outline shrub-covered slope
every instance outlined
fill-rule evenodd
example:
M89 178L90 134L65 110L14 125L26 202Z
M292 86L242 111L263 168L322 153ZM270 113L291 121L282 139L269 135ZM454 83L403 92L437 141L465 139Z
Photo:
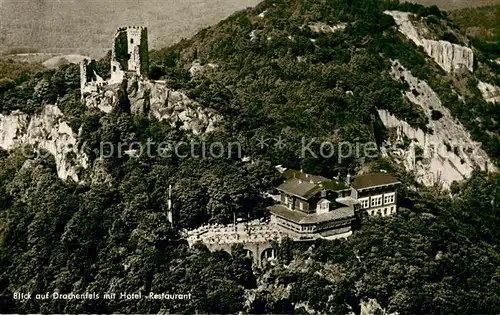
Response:
M405 99L400 91L410 88L390 75L391 59L396 59L434 89L443 103L483 144L493 159L498 151L498 108L485 102L476 87L476 78L467 72L458 77L445 72L419 48L397 31L393 18L383 13L384 9L410 10L437 27L453 25L440 10L385 1L321 0L265 1L254 9L245 10L175 46L152 52L151 79L164 79L171 88L179 89L203 106L216 110L223 118L223 124L210 134L196 136L143 115L132 115L128 86L119 87L117 105L107 114L79 103L78 68L71 65L19 79L0 92L2 114L18 109L30 114L41 112L46 105L57 103L75 131L91 165L81 185L57 179L54 159L44 153L33 159L29 147L0 153L0 291L4 298L3 311L15 313L159 313L235 313L242 310L252 313L298 313L310 308L324 314L358 312L362 301L375 298L384 309L406 313L500 313L498 235L500 191L498 175L475 172L471 180L453 184L445 194L437 187L421 188L405 170L382 158L346 158L339 164L336 154L329 158L300 157L301 137L316 138L333 142L381 140L388 137L377 116L377 110L386 109L420 129L428 125L421 109ZM279 182L276 163L328 176L372 168L389 170L403 182L399 199L401 212L393 218L363 221L363 228L345 242L318 242L313 249L297 248L286 242L280 248L280 261L276 267L254 272L242 251L236 250L232 257L222 253L209 253L203 246L190 249L178 237L178 229L195 227L206 222L229 223L236 217L261 217L268 202L261 195ZM99 158L100 142L139 141L144 144L150 139L155 142L199 140L226 142L239 141L252 162L243 162L240 155L223 158L165 158L143 155L136 158L114 156ZM32 300L12 300L13 292L77 294L115 292L192 293L192 300L126 300L122 299ZM171 184L178 225L173 229L167 219L168 188ZM257 146L260 139L280 136L287 140L287 148ZM490 82L496 78L478 51L478 62ZM463 92L465 103L458 100L452 89ZM308 257L311 268L300 268L301 261ZM196 60L202 65L197 74L191 71ZM101 60L103 72L108 61Z

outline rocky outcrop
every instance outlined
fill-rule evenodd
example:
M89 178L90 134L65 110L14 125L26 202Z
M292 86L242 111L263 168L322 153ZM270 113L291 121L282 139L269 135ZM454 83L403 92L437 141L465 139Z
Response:
M194 61L191 66L189 70L190 73L192 77L202 74L207 71L211 69L214 69L218 67L218 65L211 63L210 63L203 65L198 61Z
M376 299L368 299L360 302L360 315L364 315L381 314L381 315L390 314L396 315L399 313L389 313L384 309L382 307L378 302Z
M416 44L423 47L425 52L440 66L446 71L450 73L465 68L472 72L473 72L474 55L471 48L450 43L450 42L441 40L437 41L424 38L430 32L423 27L416 27L410 18L414 16L411 13L398 11L385 11L384 13L393 17L398 27L399 31Z
M111 90L101 92L95 91L90 94L84 98L85 105L90 108L96 108L106 113L110 113L112 109L116 104L118 100L117 96L115 91Z
M478 88L481 92L483 97L487 102L492 103L500 103L500 88L494 85L480 81L479 80L478 87Z
M64 120L63 114L57 106L53 105L46 105L41 113L31 117L18 111L13 112L8 115L0 115L0 147L4 149L9 150L25 145L31 145L36 151L45 150L54 156L57 168L58 176L63 179L71 178L78 183L80 170L88 167L88 158L83 152L77 150L77 143L76 136L68 124Z
M165 82L161 81L142 80L138 79L128 83L129 98L131 105L131 109L134 114L142 114L169 124L174 128L179 128L197 135L213 131L221 120L221 116L214 111L203 107L198 103L190 99L184 93L169 88ZM117 104L118 98L117 93L118 87L113 88L107 87L105 91L96 92L86 97L85 102L86 106L98 108L103 111L108 113Z
M311 23L307 26L311 29L311 31L318 33L333 33L337 31L345 29L347 24L345 23L341 23L334 25L330 25L320 22L314 22L316 23Z
M432 58L446 71L450 73L464 68L468 69L471 72L473 72L474 55L472 49L445 41L440 40L440 41L429 40L423 39L424 49L428 55Z
M174 127L178 127L182 130L191 132L195 135L212 132L220 121L221 117L214 111L203 107L198 103L192 100L181 92L171 89L164 83L145 80L138 82L138 87L137 91L129 96L132 106L133 113L140 113L149 110L149 116L167 123Z
M496 169L486 153L481 148L480 144L472 140L469 133L462 124L454 119L448 109L443 106L439 98L426 82L422 81L415 77L397 61L392 65L392 74L396 80L404 80L411 88L403 94L412 103L421 106L429 120L427 127L429 131L425 132L420 129L413 128L407 122L400 120L386 110L379 110L379 115L386 128L396 128L398 135L397 139L387 144L390 149L384 148L385 152L403 164L409 171L413 171L421 183L428 185L432 185L439 181L447 188L455 180L462 180L470 176L474 168L491 171ZM407 148L395 149L395 142L402 142L405 136L410 142ZM420 153L417 147L423 150Z

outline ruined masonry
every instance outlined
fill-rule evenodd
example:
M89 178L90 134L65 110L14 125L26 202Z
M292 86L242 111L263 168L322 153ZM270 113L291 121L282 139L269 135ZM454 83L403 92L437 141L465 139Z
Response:
M114 36L114 43L112 47L111 70L111 78L105 80L96 73L96 63L94 60L84 59L80 64L81 91L82 99L87 95L98 90L108 85L120 84L125 78L138 77L147 77L149 67L148 44L148 35L146 27L138 26L119 27Z

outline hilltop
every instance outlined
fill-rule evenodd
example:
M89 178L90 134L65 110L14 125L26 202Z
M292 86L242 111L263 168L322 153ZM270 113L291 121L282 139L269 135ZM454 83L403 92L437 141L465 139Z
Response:
M62 1L50 0L25 1L9 0L1 0L0 5L0 53L15 53L32 52L49 53L46 59L50 58L53 53L90 55L92 57L102 57L107 51L111 42L108 36L120 25L146 25L151 30L150 39L150 48L161 48L172 44L183 38L188 38L202 28L216 23L234 12L257 4L259 0L187 0L183 1L169 0L142 0L138 1L124 0L117 1L113 0L66 0ZM444 10L496 3L500 0L471 1L467 0L444 1L436 0L418 0L412 2L419 2L428 5L436 4Z

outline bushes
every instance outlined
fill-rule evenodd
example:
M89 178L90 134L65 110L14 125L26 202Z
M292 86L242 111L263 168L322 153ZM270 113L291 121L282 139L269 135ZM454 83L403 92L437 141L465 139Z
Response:
M3 78L1 79L0 80L0 94L16 86L16 82L13 80L9 78Z

